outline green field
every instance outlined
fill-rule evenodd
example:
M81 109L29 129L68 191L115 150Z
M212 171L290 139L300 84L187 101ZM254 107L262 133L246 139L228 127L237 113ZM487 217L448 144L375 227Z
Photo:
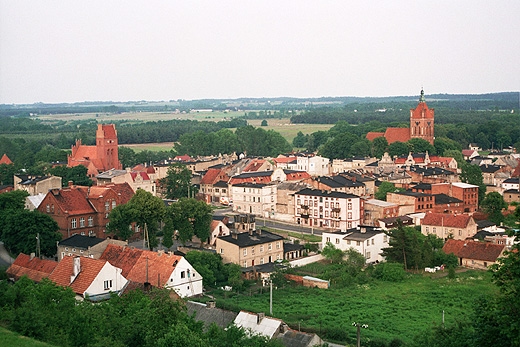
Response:
M317 333L323 338L343 343L354 343L357 330L351 325L354 321L370 326L362 332L364 339L379 339L387 341L397 338L409 343L418 334L433 326L442 324L442 315L444 310L446 325L450 325L459 320L468 320L472 311L472 305L482 295L493 295L498 290L490 281L490 273L473 270L457 274L457 279L451 280L446 277L436 278L426 275L410 275L408 279L400 283L383 282L374 280L366 284L340 288L321 289L290 286L273 291L273 316L282 319L294 328ZM214 293L219 306L256 312L269 312L269 293L265 290L261 293L240 295L218 292Z
M0 326L0 346L19 347L51 347L53 346L46 343L40 342L36 340L22 336L14 332L8 330Z

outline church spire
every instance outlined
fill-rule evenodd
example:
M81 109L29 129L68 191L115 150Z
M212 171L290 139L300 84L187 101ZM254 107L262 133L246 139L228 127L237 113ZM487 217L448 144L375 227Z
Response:
M425 102L424 94L424 90L422 88L421 90L419 102L421 103Z

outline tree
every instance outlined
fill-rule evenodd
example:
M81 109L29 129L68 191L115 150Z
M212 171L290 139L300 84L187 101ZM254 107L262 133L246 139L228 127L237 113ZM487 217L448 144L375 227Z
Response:
M390 143L388 147L388 152L391 157L407 155L410 151L409 147L406 143L397 141L397 142Z
M0 164L0 185L13 185L14 183L14 176L17 170L15 169L15 165L13 164Z
M4 214L4 220L2 224L2 238L6 247L14 254L23 253L28 254L36 252L37 244L38 239L42 255L49 257L56 255L57 247L56 243L61 240L61 234L58 232L59 228L57 223L51 217L36 210L32 211L24 210L11 210L9 214ZM39 239L37 238L39 233Z
M191 186L191 171L187 167L187 166L181 163L175 163L169 166L167 173L167 176L160 181L161 185L166 188L165 196L169 199L178 199L182 197L189 197L190 190Z
M106 227L107 232L115 235L119 238L123 240L127 240L135 233L132 229L131 224L135 221L135 217L133 214L134 210L131 205L127 204L118 205L110 212L109 217L109 222Z
M503 197L500 193L496 192L489 192L481 202L481 207L485 212L489 214L489 220L497 224L499 224L504 220L504 216L502 214L502 210L508 206Z
M0 239L2 238L2 234L4 229L6 228L4 223L7 217L12 214L24 210L26 197L30 195L26 191L20 190L13 190L15 191L0 194Z
M390 237L389 242L389 247L383 249L382 255L390 262L395 262L402 263L406 271L409 267L414 268L419 268L419 263L421 256L421 251L419 238L423 235L415 229L410 227L404 227L400 222L398 227L387 231L386 234Z
M128 147L120 146L118 149L118 158L121 163L123 168L131 167L133 166L137 163L136 160L136 155L134 150Z
M71 168L63 166L59 166L52 168L48 169L48 171L51 175L62 177L62 186L67 187L69 182L73 182L73 184L83 186L92 186L93 182L87 175L88 170L84 165L79 165Z
M332 263L341 263L343 260L345 254L342 250L335 247L331 242L327 242L325 247L323 248L322 253L323 256Z
M306 138L304 134L300 131L299 131L296 136L293 140L292 143L294 147L298 148L302 148L305 146L306 142Z
M420 138L413 138L407 141L407 143L411 152L416 153L424 153L428 152L430 154L436 154L436 152L435 147L425 140Z
M478 194L478 199L479 205L483 201L486 191L486 186L483 182L483 177L481 168L477 165L474 165L465 163L461 168L460 178L462 182L475 185L479 187Z
M375 198L381 200L386 201L387 195L387 193L399 191L402 189L397 189L394 184L386 181L383 182L382 181L380 185L378 188L376 193L374 194Z
M175 229L178 230L178 236L180 241L184 243L192 239L193 236L197 236L202 242L207 242L209 238L210 232L209 228L212 220L212 210L211 206L202 201L190 198L182 198L169 206L167 212L167 216L172 222Z
M381 136L376 138L372 141L371 153L373 157L380 158L384 155L384 153L388 151L388 142L386 138Z
M262 126L268 126L268 124L267 120L263 119L265 120L262 120L261 125Z
M445 152L449 150L453 150L461 152L462 148L462 146L458 143L457 142L447 138L435 138L434 142L434 146L437 154L445 156L446 154Z

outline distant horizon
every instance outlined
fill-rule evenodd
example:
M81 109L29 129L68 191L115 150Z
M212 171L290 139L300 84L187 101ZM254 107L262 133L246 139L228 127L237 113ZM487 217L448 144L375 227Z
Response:
M29 103L0 103L0 105L7 106L18 106L44 104L70 104L93 103L130 103L134 102L161 103L166 103L182 101L192 102L202 100L227 100L231 101L245 99L275 99L296 99L307 100L327 98L357 98L361 99L394 98L412 98L421 96L419 91L417 94L407 95L395 95L373 96L359 96L351 95L329 96L312 96L306 97L284 96L266 96L254 97L246 96L242 97L220 98L206 98L184 99L152 100L141 99L131 100L93 100L73 101L69 102L65 101L49 102L44 102L40 101ZM425 93L426 102L428 100L428 96L447 95L458 96L465 95L469 96L474 95L503 94L512 93L519 93L519 104L520 102L520 91L498 91L496 92L468 93Z

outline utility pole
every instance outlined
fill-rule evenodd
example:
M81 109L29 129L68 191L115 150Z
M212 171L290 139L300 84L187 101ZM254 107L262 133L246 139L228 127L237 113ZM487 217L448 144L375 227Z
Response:
M273 283L271 278L270 281L270 315L272 316L273 313L272 308L272 303L273 297L272 298L273 287Z
M351 324L354 326L356 326L357 330L357 347L361 347L360 339L361 335L360 330L362 328L368 328L368 325L354 322Z
M37 241L36 244L36 256L39 258L41 258L40 240L39 234L40 233L37 233L36 240Z

